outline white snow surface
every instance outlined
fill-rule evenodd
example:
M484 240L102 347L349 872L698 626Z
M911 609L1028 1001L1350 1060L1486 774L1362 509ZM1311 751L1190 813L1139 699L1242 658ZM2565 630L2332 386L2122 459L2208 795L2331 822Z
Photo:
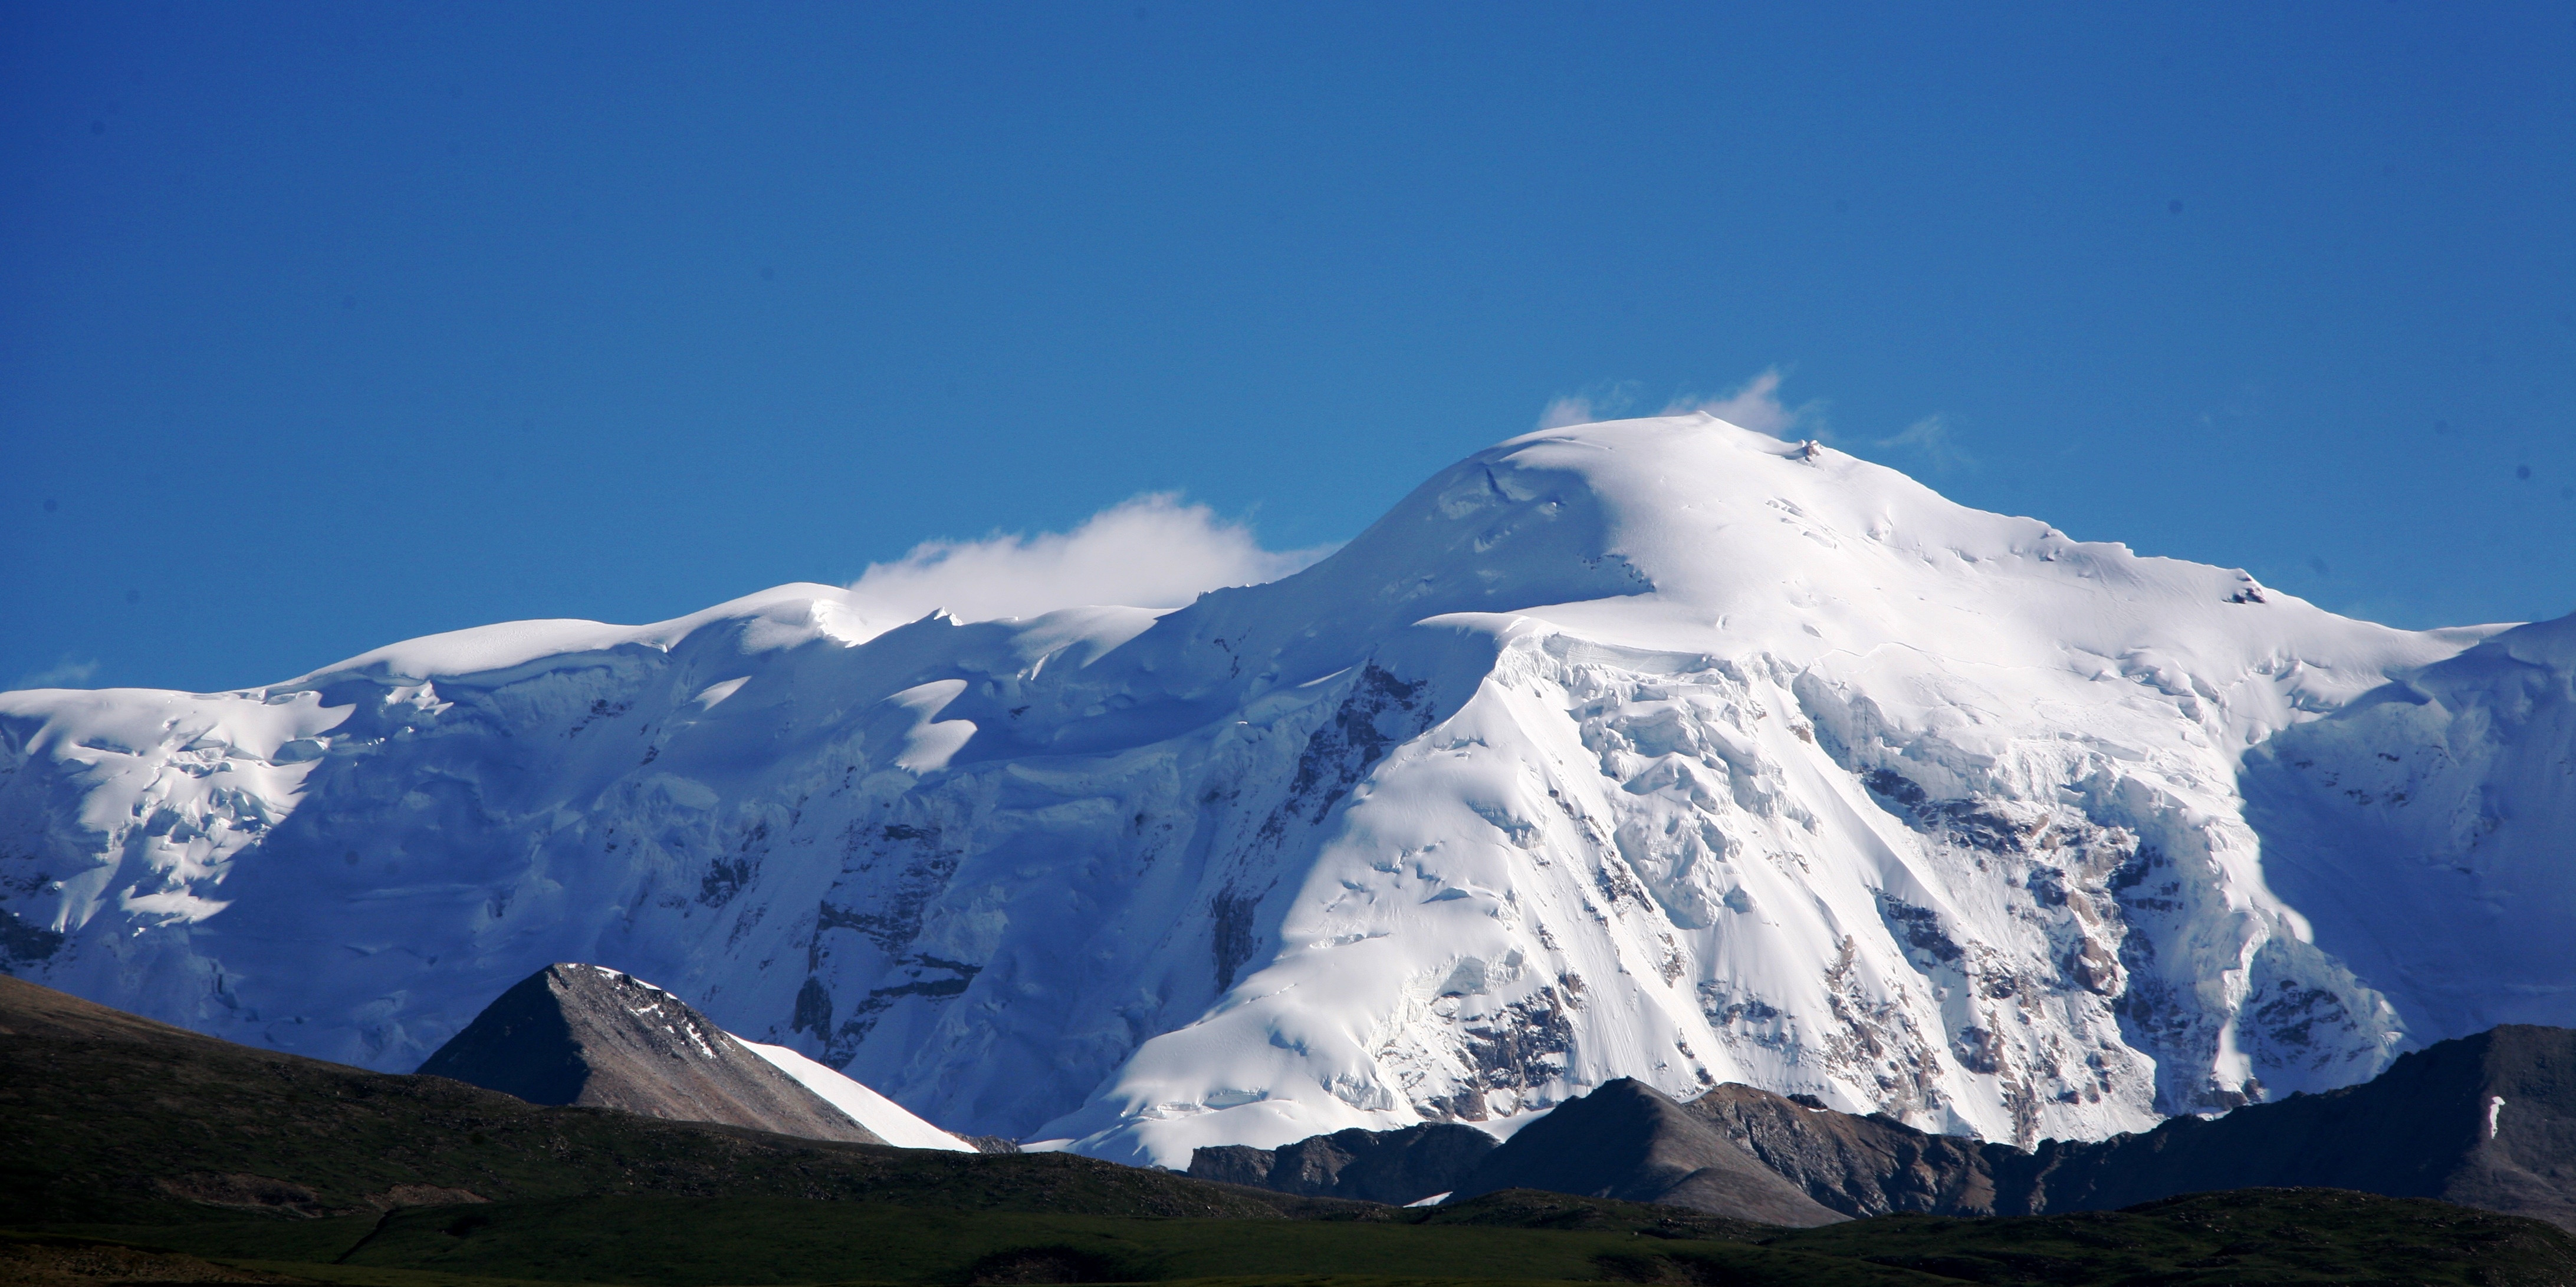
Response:
M1168 611L1102 607L990 622L869 620L844 590L797 584L654 626L522 622L404 642L269 688L222 694L39 690L0 697L0 958L19 975L221 1037L407 1071L506 987L551 960L595 960L661 981L723 1025L857 1077L924 1118L1130 1161L1185 1166L1192 1148L1447 1118L1501 1128L1622 1074L1680 1095L1729 1079L2001 1141L2093 1136L2375 1075L2398 1051L2507 1020L2576 1025L2576 870L2562 860L2576 817L2576 622L2409 633L2335 616L2235 572L2073 540L2042 522L1964 509L1890 469L1694 415L1550 429L1501 444L1436 475L1350 544L1305 572Z
M932 1125L859 1082L788 1047L748 1041L737 1036L731 1038L807 1088L889 1144L899 1147L977 1153L975 1146Z

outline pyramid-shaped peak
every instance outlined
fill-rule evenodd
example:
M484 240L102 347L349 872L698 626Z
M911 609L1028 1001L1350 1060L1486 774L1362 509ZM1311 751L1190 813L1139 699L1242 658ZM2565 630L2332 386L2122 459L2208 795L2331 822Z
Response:
M671 993L619 970L579 963L555 963L510 988L420 1066L420 1073L449 1077L541 1104L599 1106L667 1119L715 1122L816 1139L870 1143L887 1142L748 1048Z

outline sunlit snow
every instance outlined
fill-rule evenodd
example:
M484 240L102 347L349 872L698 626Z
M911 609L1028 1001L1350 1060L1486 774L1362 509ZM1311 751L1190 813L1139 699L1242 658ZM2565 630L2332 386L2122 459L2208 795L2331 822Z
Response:
M890 1144L901 1147L966 1152L977 1152L973 1145L920 1119L864 1085L787 1047L747 1041L734 1039Z
M507 986L550 960L599 960L661 981L726 1027L840 1069L928 1119L1128 1160L1185 1165L1191 1148L1445 1118L1501 1129L1622 1074L1679 1094L1729 1079L1998 1140L2095 1135L2372 1076L2399 1050L2506 1021L2576 1023L2576 873L2556 859L2576 812L2573 624L2408 632L2337 617L2230 570L2153 557L1950 503L1892 470L1695 415L1546 429L1441 471L1350 544L1304 572L1177 609L1081 608L1018 621L878 620L845 589L789 585L656 626L521 622L399 643L274 687L232 694L24 691L0 699L0 923L11 972L232 1039L406 1071Z

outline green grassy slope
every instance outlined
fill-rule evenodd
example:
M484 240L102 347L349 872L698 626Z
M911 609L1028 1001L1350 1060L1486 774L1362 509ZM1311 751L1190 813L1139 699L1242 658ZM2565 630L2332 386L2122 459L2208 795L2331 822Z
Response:
M345 1268L428 1271L459 1276L680 1287L857 1281L914 1285L990 1281L1154 1281L1283 1273L1458 1278L1772 1283L1927 1284L1937 1280L1899 1268L1697 1237L1675 1237L1652 1208L1622 1220L1615 1204L1597 1203L1586 1228L1524 1228L1495 1223L1549 1204L1462 1211L1443 1221L1427 1210L1388 1220L1145 1219L1011 1211L962 1211L867 1202L819 1202L778 1198L695 1199L642 1195L404 1209L384 1217L289 1223L268 1221L110 1231L198 1256L310 1274L294 1263L336 1262Z
M2327 1190L2248 1190L2173 1199L2122 1212L1983 1219L1894 1216L1803 1231L1755 1230L1759 1244L1725 1239L1748 1231L1669 1224L1660 1209L1516 1192L1451 1211L1391 1211L1381 1219L1245 1220L1110 1217L760 1198L607 1197L406 1209L383 1216L303 1222L253 1221L86 1232L122 1235L213 1262L362 1287L427 1287L426 1280L631 1284L635 1287L836 1283L914 1284L1089 1281L1176 1284L1228 1278L1245 1284L1331 1276L1351 1287L1385 1277L1458 1287L1469 1281L1613 1281L1685 1284L1937 1284L1961 1281L2035 1287L2264 1283L2545 1285L2576 1283L2576 1239L2549 1224L2438 1203Z
M954 1207L1137 1215L1265 1218L1357 1205L1240 1189L1063 1154L984 1156L821 1142L707 1124L672 1122L592 1108L545 1108L443 1078L387 1075L246 1047L158 1024L0 975L0 1224L193 1221L225 1208L305 1215L377 1210L407 1201L442 1200L435 1188L496 1200L625 1193L895 1200Z
M716 1281L751 1284L847 1279L923 1284L1024 1276L1134 1282L1273 1272L1589 1280L1607 1276L1603 1256L1647 1264L1659 1258L1710 1260L1756 1273L1780 1260L1781 1275L1815 1269L1849 1282L1896 1281L1871 1267L1726 1243L1651 1239L1624 1232L1529 1230L1490 1226L1288 1221L1140 1220L1011 1212L966 1213L885 1206L747 1198L700 1205L683 1200L619 1198L525 1205L490 1219L477 1208L403 1212L351 1256L348 1262L536 1277L559 1275L575 1267L596 1279L669 1287ZM728 1230L721 1249L707 1247L702 1231L711 1226Z
M1981 1283L2020 1285L2147 1283L2183 1285L2260 1284L2576 1284L2576 1237L2543 1221L2495 1214L2428 1199L2402 1199L2331 1189L2246 1189L2165 1199L2115 1212L1976 1219L1899 1215L1783 1234L1765 1241L1769 1247L1857 1257Z
M1469 1287L1470 1283L1616 1281L1686 1284L2045 1284L2382 1282L2576 1285L2576 1238L2552 1225L2429 1201L2323 1190L2251 1190L2162 1201L2123 1212L1979 1220L1895 1216L1792 1232L1671 1208L1511 1190L1446 1208L1408 1209L1242 1189L1064 1155L982 1156L835 1144L587 1109L543 1108L443 1079L380 1075L214 1041L0 977L0 1224L23 1232L0 1248L0 1282L103 1282L78 1266L130 1264L145 1276L288 1280L356 1287L501 1287L515 1283L615 1283L641 1287L1122 1281L1236 1287Z

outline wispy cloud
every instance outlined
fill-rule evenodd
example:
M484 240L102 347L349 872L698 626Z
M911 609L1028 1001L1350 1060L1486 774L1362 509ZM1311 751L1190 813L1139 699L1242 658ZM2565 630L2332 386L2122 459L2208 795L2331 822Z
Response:
M1666 402L1656 414L1669 416L1703 412L1737 426L1786 438L1794 432L1801 437L1830 439L1821 399L1791 406L1778 396L1784 373L1776 367L1765 370L1722 396L1708 397L1686 391ZM1540 430L1615 418L1634 413L1643 393L1640 385L1632 381L1604 385L1555 398L1544 409L1537 425Z
M1636 405L1641 389L1635 381L1599 384L1579 392L1560 396L1552 400L1542 412L1536 427L1543 430L1618 418L1627 414Z
M9 686L13 689L75 687L83 685L99 670L100 664L96 659L80 660L66 653L54 666L22 675Z
M1768 369L1722 397L1705 399L1683 396L1667 407L1664 414L1705 413L1734 425L1783 438L1789 438L1794 430L1800 437L1825 439L1830 436L1823 414L1823 403L1816 399L1794 407L1785 403L1777 394L1784 375L1777 367Z
M1536 427L1541 430L1551 429L1592 422L1600 418L1595 412L1592 400L1584 395L1565 395L1552 400L1543 410Z
M943 608L964 621L1031 616L1061 608L1110 604L1154 608L1183 606L1208 589L1270 581L1304 568L1329 552L1329 547L1294 551L1265 550L1247 525L1220 519L1208 506L1184 504L1173 494L1146 494L1100 512L1067 533L1001 534L978 540L925 542L891 563L872 564L849 588L860 612L875 620L909 620Z
M1975 460L1958 446L1945 415L1935 413L1919 420L1898 434L1877 441L1872 445L1878 448L1910 451L1920 457L1936 472L1947 472L1955 468L1975 466Z
M1686 393L1669 401L1658 415L1704 413L1737 426L1786 439L1799 438L1843 445L1825 416L1826 403L1818 398L1791 405L1780 394L1785 372L1773 366L1720 396L1707 397ZM1949 418L1937 412L1919 419L1895 435L1848 444L1856 449L1906 453L1931 474L1976 468L1977 460L1959 445ZM1606 385L1553 399L1539 418L1539 429L1555 428L1632 414L1640 393L1637 384L1632 382Z

